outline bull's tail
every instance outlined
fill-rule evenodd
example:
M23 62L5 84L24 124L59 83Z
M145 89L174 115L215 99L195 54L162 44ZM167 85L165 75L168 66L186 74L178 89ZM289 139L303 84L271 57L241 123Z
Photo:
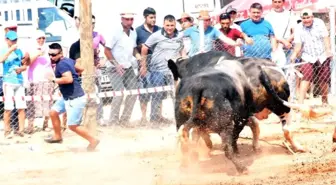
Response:
M192 101L192 108L191 112L190 117L187 122L189 124L194 124L194 122L196 118L197 112L200 107L200 105L202 94L202 90L198 90L194 93Z

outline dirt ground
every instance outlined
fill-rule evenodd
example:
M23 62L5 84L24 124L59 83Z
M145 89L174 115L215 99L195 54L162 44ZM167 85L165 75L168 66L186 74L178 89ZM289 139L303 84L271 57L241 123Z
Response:
M249 175L238 175L232 163L227 159L219 148L212 151L212 156L210 160L202 161L192 166L189 170L183 171L179 170L179 157L177 149L174 125L167 126L160 129L138 128L108 128L100 129L100 135L101 143L96 152L89 153L85 151L87 143L73 133L66 131L63 144L45 144L42 139L50 133L37 133L30 138L20 139L16 138L10 141L0 140L0 184L13 185L61 185L72 185L76 184L89 185L95 184L138 185L249 185L271 185L312 184L316 185L329 184L336 184L336 164L335 153L331 153L331 135L334 125L314 122L302 123L296 126L295 133L296 139L311 151L309 153L292 155L282 144L283 139L281 125L275 123L272 117L261 124L261 150L258 154L252 151L251 140L245 137L251 137L251 132L248 127L244 129L238 142L240 153L239 157L249 170ZM214 137L214 142L219 144L218 138Z
M281 126L273 115L269 119L262 122L260 139L261 151L256 153L252 150L251 131L247 126L242 132L238 141L240 153L239 157L249 170L248 175L238 175L231 161L226 158L220 147L220 139L215 134L212 140L216 145L210 160L203 160L193 165L187 170L181 171L179 167L180 158L177 146L176 131L174 124L169 125L154 129L148 128L122 128L118 127L110 128L99 128L99 137L101 142L96 152L86 152L87 143L78 136L69 131L64 132L64 142L60 144L45 144L43 138L52 133L44 132L39 132L30 137L22 139L15 138L9 141L0 138L0 184L9 185L91 185L95 184L104 185L218 185L297 185L312 184L316 185L331 184L336 184L336 162L335 153L330 153L332 132L336 124L331 122L310 121L302 120L294 125L295 138L311 152L292 155L282 144L284 140ZM166 100L164 104L164 116L173 120L173 102ZM136 121L141 115L138 101L132 114L132 122ZM104 107L105 119L109 114L108 107ZM0 137L4 135L0 131Z

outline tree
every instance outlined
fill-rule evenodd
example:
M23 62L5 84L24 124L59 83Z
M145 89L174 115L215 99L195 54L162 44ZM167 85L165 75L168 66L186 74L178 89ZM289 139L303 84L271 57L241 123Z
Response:
M93 49L93 44L92 29L93 31L92 22L92 5L91 0L79 0L80 22L80 46L81 64L84 68L83 79L83 86L85 93L89 94L93 94L95 90L94 85L95 78L93 62L94 58ZM96 135L97 133L96 129L97 125L96 118L96 109L97 105L94 98L89 98L88 101L87 106L84 113L84 125L88 128L90 133Z

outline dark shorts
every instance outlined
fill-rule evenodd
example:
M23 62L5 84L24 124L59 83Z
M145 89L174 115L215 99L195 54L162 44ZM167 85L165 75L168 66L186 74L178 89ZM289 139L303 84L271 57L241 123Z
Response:
M331 58L329 58L322 64L318 61L314 63L315 64L309 63L305 64L300 67L300 70L303 75L303 76L302 80L317 83L322 83L320 82L330 83L331 79L331 71L330 66Z

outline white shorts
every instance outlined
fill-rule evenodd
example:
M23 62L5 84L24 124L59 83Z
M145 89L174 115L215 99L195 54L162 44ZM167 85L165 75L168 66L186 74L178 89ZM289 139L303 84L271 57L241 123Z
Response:
M4 109L7 110L13 110L14 108L14 103L15 101L15 108L18 109L26 109L27 107L26 102L24 99L25 93L25 89L23 85L17 84L3 83L3 91L5 100L4 101ZM13 99L14 96L14 100Z

